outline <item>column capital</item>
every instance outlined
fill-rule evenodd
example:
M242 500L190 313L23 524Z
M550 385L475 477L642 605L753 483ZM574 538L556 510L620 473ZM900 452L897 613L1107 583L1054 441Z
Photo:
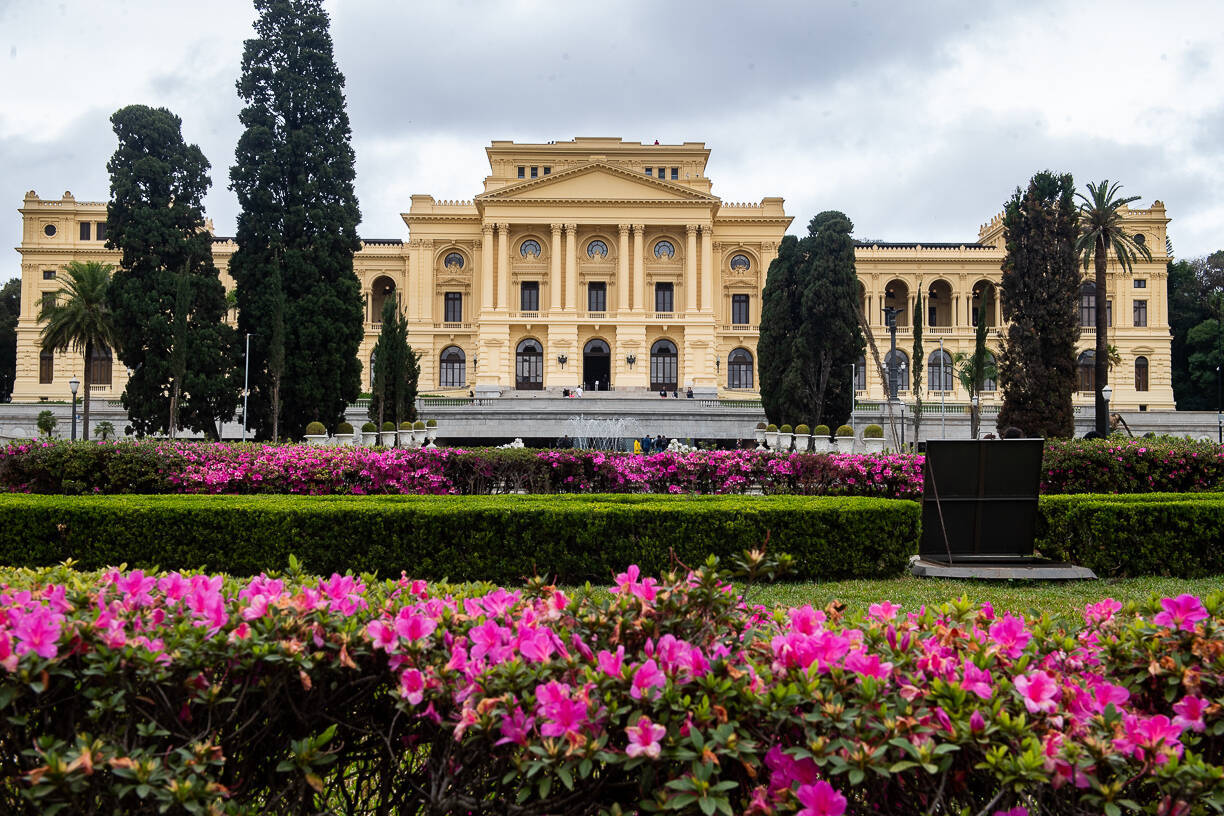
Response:
M687 235L695 235L700 227L694 224L688 224L685 228Z
M566 231L572 234L576 232L578 225L575 223L565 223L564 226Z
M508 233L511 224L504 222L497 223L497 228L504 233Z
M473 240L473 248L476 250L480 250L482 247L482 240L478 238Z
M629 224L618 224L618 230L619 234L623 236L627 236L631 228Z
M551 223L550 226L551 232L554 234L560 234L563 228L563 225L559 223Z
M633 224L632 227L635 233L640 234L638 235L644 234L645 228L645 224Z
M482 225L482 231L487 234L491 235L494 232L495 224L491 222L483 222Z

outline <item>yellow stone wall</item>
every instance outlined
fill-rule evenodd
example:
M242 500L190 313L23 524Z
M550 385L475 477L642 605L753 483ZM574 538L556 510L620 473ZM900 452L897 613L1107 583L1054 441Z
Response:
M651 386L651 346L661 339L676 344L678 386L729 397L757 397L756 346L765 273L791 220L777 196L754 203L726 203L711 193L705 144L647 145L606 138L578 138L571 142L529 144L495 141L486 150L491 172L472 201L441 201L415 194L403 216L410 239L366 239L354 262L365 296L366 337L361 348L364 391L369 389L369 357L378 334L381 299L396 296L409 319L410 342L421 355L421 392L466 394L470 390L515 390L517 346L527 339L542 347L542 387L552 389L578 386L583 380L583 348L598 339L609 346L612 385L618 390L645 390ZM948 354L972 349L973 329L968 316L975 282L998 282L1003 254L1000 218L982 226L977 243L956 246L883 244L861 247L856 254L865 307L883 355L888 344L881 308L888 289L910 310L914 293L935 287L947 300L937 304L939 325L926 329L926 353L937 350L941 336ZM97 239L97 225L105 220L105 202L41 199L31 190L22 205L22 303L14 400L67 399L67 379L82 372L79 354L55 355L53 382L39 383L37 304L44 293L56 291L60 281L43 277L72 260L98 260L116 265L120 256ZM1165 209L1158 201L1151 210L1129 210L1132 225L1144 232L1154 258L1127 275L1110 274L1115 317L1111 340L1122 356L1122 369L1112 372L1115 408L1172 409L1169 338L1165 300ZM752 389L728 389L728 356L738 348L753 354ZM466 359L463 385L448 390L440 384L440 355L454 345ZM218 237L212 249L227 289L233 284L226 272L235 243ZM1133 359L1144 354L1150 362L1149 392L1134 391ZM655 311L655 285L673 284L673 311ZM1148 327L1132 326L1132 302L1142 294L1148 298ZM118 397L125 376L116 360L111 387L95 387L98 397ZM588 285L605 284L605 310L588 310ZM861 399L881 398L884 390L869 365ZM748 323L732 323L732 296L748 296ZM458 293L463 301L460 320L446 321L446 293ZM535 283L539 288L538 309L522 310L521 287ZM913 339L907 325L899 332L898 346L910 354ZM673 256L654 252L660 240L671 243ZM521 251L526 240L538 243L539 253ZM91 223L89 240L81 239L80 223ZM602 242L607 254L589 251L593 241ZM1132 290L1134 280L1144 280L1146 290ZM1077 403L1088 404L1091 396L1076 394ZM955 388L945 398L964 401ZM1093 346L1090 329L1081 344Z

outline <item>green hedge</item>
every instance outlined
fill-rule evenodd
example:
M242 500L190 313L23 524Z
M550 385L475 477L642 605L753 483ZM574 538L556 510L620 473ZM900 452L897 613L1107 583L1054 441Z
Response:
M729 556L767 543L770 551L791 553L795 559L794 577L805 580L895 576L903 571L918 541L920 506L914 502L856 497L595 495L591 496L114 496L74 497L0 494L0 564L44 567L73 557L83 570L125 563L133 567L203 568L246 576L286 564L291 553L314 572L375 571L384 576L404 571L417 578L516 582L535 573L569 583L587 580L604 584L627 564L637 563L647 575L672 567L672 556L695 568L709 555Z
M1037 542L1037 549L1045 556L1089 567L1101 578L1152 575L1194 578L1224 574L1224 493L1193 494L1169 493L1105 495L1092 494L1043 496L1040 503L1045 529Z

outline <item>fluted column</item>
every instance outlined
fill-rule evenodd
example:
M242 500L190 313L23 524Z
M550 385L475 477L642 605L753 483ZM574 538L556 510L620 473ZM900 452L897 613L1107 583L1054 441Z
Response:
M509 307L509 225L505 223L498 223L497 273L497 308L505 312Z
M577 225L572 223L564 225L566 234L565 278L566 283L565 306L567 310L576 310L578 306L577 244Z
M633 230L632 271L634 296L633 301L633 308L644 316L653 308L647 305L646 298L644 275L644 224L634 224Z
M685 293L686 312L697 312L697 233L698 227L694 225L686 225L686 261L684 285Z
M482 224L483 237L481 248L481 269L479 299L479 311L492 310L495 305L493 297L494 265L494 225L490 223ZM475 303L471 308L475 311Z
M715 273L713 260L712 237L712 226L703 226L701 232L701 274L702 278L701 291L701 312L707 314L714 314L714 287Z
M554 313L560 312L562 307L562 259L561 236L562 226L558 224L551 224L551 235L550 278L549 282L550 292L550 311Z
M618 229L619 235L618 258L617 292L618 314L623 315L629 311L629 299L631 284L629 277L629 234L630 226L626 224L619 224Z

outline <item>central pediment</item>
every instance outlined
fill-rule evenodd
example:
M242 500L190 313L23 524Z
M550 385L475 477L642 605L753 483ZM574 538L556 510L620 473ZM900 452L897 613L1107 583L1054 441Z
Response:
M602 162L593 162L566 171L535 179L514 184L476 196L478 202L503 201L595 201L715 203L720 202L717 197L677 184L639 174Z

